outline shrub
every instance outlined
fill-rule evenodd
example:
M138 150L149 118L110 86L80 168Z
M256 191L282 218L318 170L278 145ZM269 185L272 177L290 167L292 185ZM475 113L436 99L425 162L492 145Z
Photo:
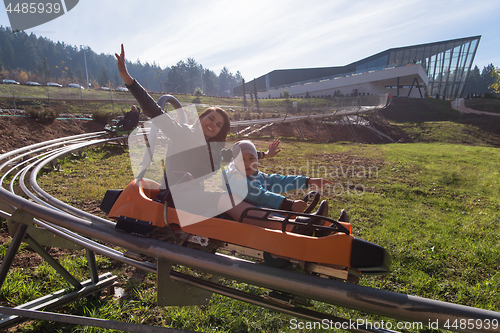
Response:
M51 122L56 119L59 115L59 111L53 108L46 108L42 106L42 107L38 108L26 107L25 112L31 117L42 123L47 123Z
M116 114L108 112L101 110L94 110L92 113L92 119L97 122L99 123L106 124L110 122L116 115Z
M485 93L484 97L486 98L495 99L500 99L500 95L499 95L492 93Z

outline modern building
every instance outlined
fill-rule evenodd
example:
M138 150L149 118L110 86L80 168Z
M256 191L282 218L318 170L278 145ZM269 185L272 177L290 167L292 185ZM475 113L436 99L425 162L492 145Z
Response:
M345 66L333 67L275 70L245 84L245 90L247 94L254 91L256 86L259 98L280 98L286 90L291 97L301 97L342 96L390 93L394 96L407 97L433 97L447 99L461 97L476 53L481 36L471 37L389 49ZM239 86L233 90L236 96L243 96L243 86Z

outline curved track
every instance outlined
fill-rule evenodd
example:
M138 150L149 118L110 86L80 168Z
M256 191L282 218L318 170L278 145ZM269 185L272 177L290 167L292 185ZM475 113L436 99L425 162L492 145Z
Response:
M73 152L114 140L105 137L105 132L96 132L53 140L18 149L0 156L1 183L0 194L0 202L7 204L0 207L0 216L9 219L18 211L31 215L37 225L61 237L90 250L150 272L157 272L158 267L151 263L130 259L120 252L103 245L94 240L117 246L153 257L157 257L159 261L171 262L235 280L275 290L279 290L299 296L401 320L413 322L419 321L425 324L429 321L443 323L448 319L500 319L499 313L364 287L264 266L226 256L207 253L151 239L124 233L114 228L115 223L69 206L47 194L37 183L37 175L42 168ZM172 279L204 289L254 304L267 307L310 320L320 321L326 319L333 322L348 323L348 320L308 310L303 308L280 304L269 300L176 272L171 272ZM390 331L360 326L348 330L355 332L388 332ZM495 330L482 329L473 332L493 332ZM465 329L457 331L472 332Z

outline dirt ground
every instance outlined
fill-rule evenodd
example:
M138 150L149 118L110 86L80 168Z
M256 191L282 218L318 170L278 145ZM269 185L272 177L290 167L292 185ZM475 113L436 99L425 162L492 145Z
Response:
M55 120L46 124L41 123L32 118L19 116L0 116L0 154L6 153L15 149L36 143L67 136L103 130L104 125L93 121L87 121L70 119L66 120Z
M3 111L0 115L0 155L19 148L40 142L67 136L103 130L103 125L92 121L72 120L55 120L47 124L43 124L32 118L24 117L18 114L13 115L8 112ZM16 254L13 264L14 267L35 267L42 263L43 259L31 249L26 250ZM10 237L6 227L0 229L0 243L3 244L10 241ZM52 255L57 257L62 250L51 247L46 250ZM4 115L9 114L9 116Z

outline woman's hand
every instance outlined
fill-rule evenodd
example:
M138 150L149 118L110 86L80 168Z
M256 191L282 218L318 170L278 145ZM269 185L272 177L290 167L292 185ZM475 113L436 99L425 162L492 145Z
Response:
M281 150L281 148L278 148L280 141L281 140L276 139L271 143L269 144L269 148L267 152L265 154L266 157L271 158L277 155Z
M126 85L130 85L132 84L134 80L129 74L126 67L125 53L123 44L121 44L121 53L119 56L116 52L115 55L116 59L117 58L118 63L118 67L119 73L123 80Z

